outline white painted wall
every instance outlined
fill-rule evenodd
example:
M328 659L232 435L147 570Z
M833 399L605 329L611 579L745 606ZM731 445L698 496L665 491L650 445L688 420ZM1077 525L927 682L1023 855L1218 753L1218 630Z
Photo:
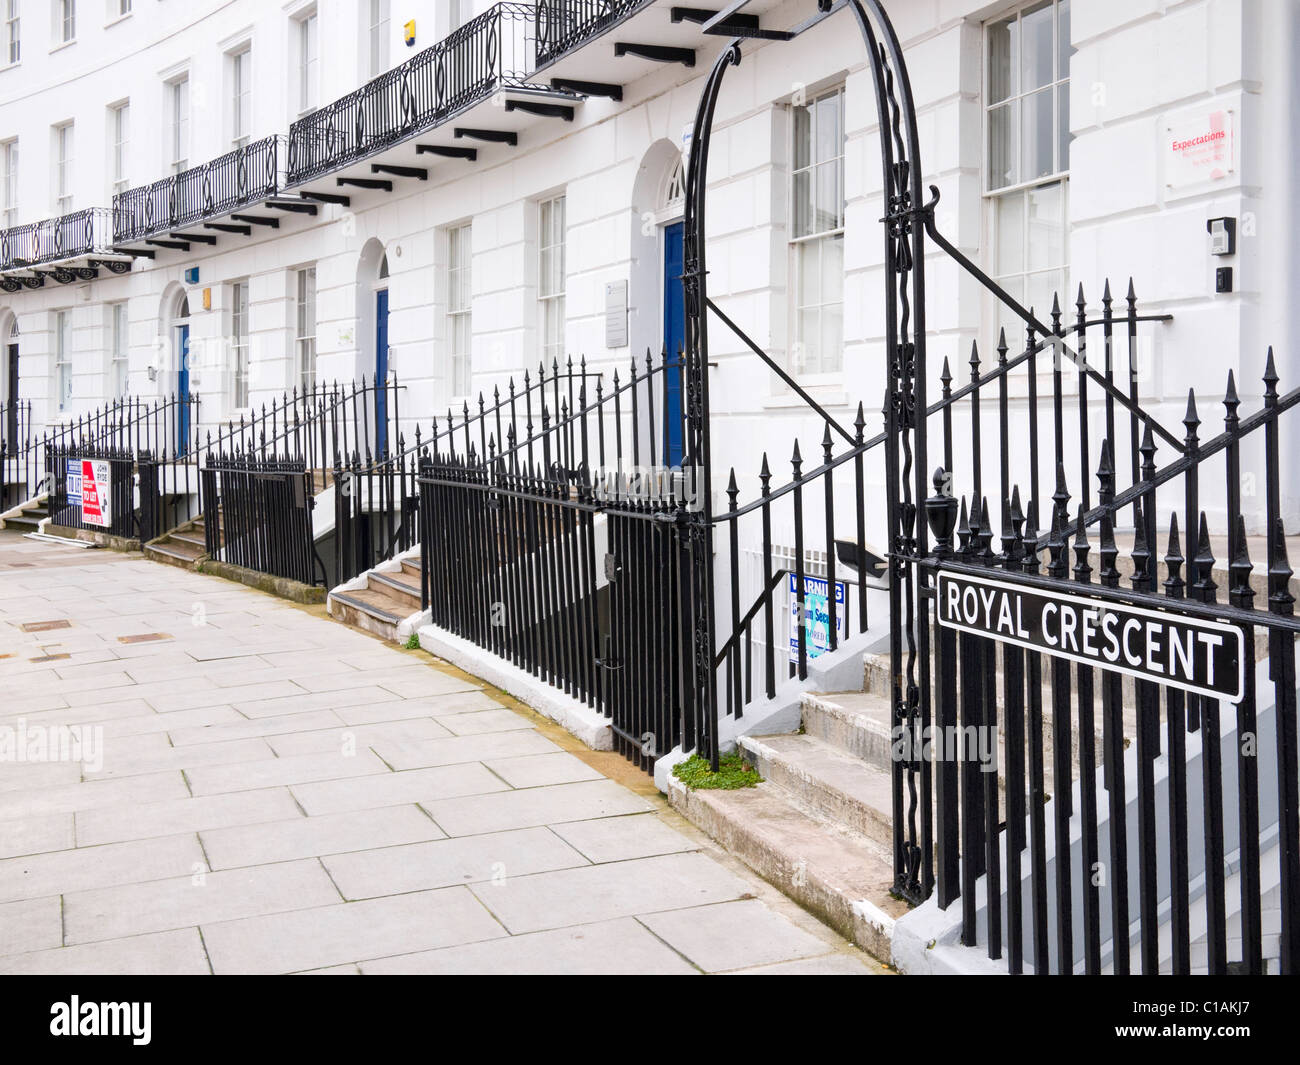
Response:
M278 231L137 265L130 275L13 294L0 302L17 316L22 334L22 393L51 415L53 310L75 308L77 363L75 407L91 408L104 398L104 303L130 301L132 389L167 391L170 374L149 383L145 367L156 363L163 291L190 265L201 271L190 297L194 336L220 349L229 324L228 282L247 277L251 286L255 404L291 385L293 268L316 264L319 375L347 379L368 368L371 324L357 314L360 251L373 238L389 252L391 367L407 387L401 403L405 429L475 397L450 396L446 354L445 228L468 220L473 226L474 389L488 392L537 362L536 201L560 191L568 193L567 346L598 368L626 364L632 350L604 350L604 285L630 280L630 334L638 350L659 332L659 241L641 231L648 190L661 187L662 143L680 144L719 41L702 37L695 69L667 66L627 86L623 103L589 99L572 125L538 118L513 150L486 146L474 166L447 159L434 165L427 183L400 180L392 196L358 193L350 211L326 205L316 219L286 217ZM1296 16L1289 6L1253 0L1076 0L1073 16L1070 303L1080 282L1094 306L1108 274L1119 299L1131 273L1145 310L1168 310L1174 323L1143 328L1143 351L1152 354L1140 386L1163 422L1178 432L1189 385L1202 394L1203 438L1213 434L1227 368L1237 371L1245 413L1257 405L1265 344L1276 343L1284 388L1300 375L1289 338L1296 249L1290 138L1277 132L1295 107ZM777 359L788 349L789 98L801 87L847 84L847 234L845 244L845 371L813 392L846 425L864 401L869 435L877 430L884 371L882 209L874 96L858 33L845 12L791 44L746 43L744 63L729 72L718 110L710 168L710 290L720 305ZM292 105L288 77L289 19L301 8L234 3L137 2L137 14L107 27L85 10L77 44L50 53L43 17L27 19L21 67L0 71L0 138L44 146L51 121L77 121L78 206L107 203L106 106L129 94L133 107L132 178L137 184L161 176L162 74L188 65L195 89L194 162L223 152L223 42L252 32L255 135L286 130ZM939 226L981 263L987 246L982 174L982 22L1010 8L961 0L889 4L907 51L920 118L924 173L940 190ZM756 494L758 446L769 447L776 482L784 479L791 441L798 436L806 460L820 453L821 426L735 338L711 331L717 486L735 463L744 499ZM994 309L975 283L939 253L927 262L931 398L945 355L962 382L972 340L992 358ZM1232 107L1239 150L1235 173L1198 190L1167 189L1162 133L1171 115ZM320 4L322 101L341 95L359 82L358 33L365 5L336 0ZM1240 219L1235 293L1215 296L1205 219L1226 213ZM23 220L50 213L47 153L27 149L21 169ZM220 372L198 372L205 421L233 414ZM413 2L400 12L417 18L419 48L433 42L441 5ZM868 466L870 539L882 539L882 472ZM993 396L985 406L985 490L996 488ZM764 20L785 25L808 13L810 0L789 0ZM970 445L956 448L957 490L970 485ZM1202 484L1207 509L1221 507L1222 484ZM1049 495L1053 447L1043 447L1042 492ZM1012 408L1024 431L1023 382L1012 388ZM1102 438L1101 406L1090 411L1091 446ZM393 62L406 57L395 4ZM1243 461L1254 472L1258 455L1248 447ZM201 310L202 290L211 289L212 310ZM1077 415L1070 415L1066 441L1076 438ZM1176 484L1160 507L1176 507Z

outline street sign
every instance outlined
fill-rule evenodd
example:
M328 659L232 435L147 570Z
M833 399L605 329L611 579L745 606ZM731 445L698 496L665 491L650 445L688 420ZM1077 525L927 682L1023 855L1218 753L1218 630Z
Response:
M831 651L830 639L828 583L824 578L805 576L803 606L806 650L807 658L811 660ZM799 659L799 606L795 574L788 574L789 609L789 628L790 662L797 663ZM842 644L846 637L846 584L836 580L835 589L837 645Z
M940 572L938 592L938 620L940 625L1095 667L1116 671L1144 680L1217 699L1239 700L1242 696L1245 662L1241 630L1225 623L1118 602L1053 591L988 578Z
M106 528L112 525L111 490L111 467L108 461L84 459L81 464L82 519L85 524Z

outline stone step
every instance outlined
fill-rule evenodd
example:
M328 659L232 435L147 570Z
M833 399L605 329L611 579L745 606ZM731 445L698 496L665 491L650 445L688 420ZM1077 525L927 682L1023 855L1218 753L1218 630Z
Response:
M413 584L404 570L395 573L371 572L368 577L368 583L370 588L382 591L400 602L410 603L408 614L420 610L422 597L417 568L417 575Z
M889 962L893 923L908 907L891 896L893 873L890 852L869 839L817 819L798 806L780 786L771 782L733 790L688 790L676 777L669 777L669 801L682 814L774 886L850 940L882 961Z
M41 520L48 515L27 511L6 519L6 526L23 530L37 531Z
M347 605L375 619L394 626L410 614L404 611L404 605L385 591L369 586L365 588L332 593L331 598Z
M375 574L369 574L365 588L331 592L329 598L329 611L332 616L346 624L392 641L398 640L397 626L420 609L418 593L414 602L406 595L374 581Z
M842 753L856 758L878 769L889 770L891 763L891 715L888 701L884 696L869 692L828 695L820 693L804 693L802 697L802 720L805 733L828 744Z
M892 845L892 785L890 771L871 764L815 736L804 734L777 735L740 737L738 744L763 778L786 791L797 805L811 810L824 819L846 828L879 844L888 850Z
M155 553L188 565L197 561L205 554L205 548L201 541L197 544L183 540L178 540L169 535L147 545L146 554Z
M413 577L415 586L419 586L421 579L421 557L417 556L412 558L405 558L401 560L402 573L408 577Z
M172 543L182 543L194 546L201 551L206 551L205 529L188 528L174 531L168 535L168 541Z
M806 693L801 700L804 736L814 738L839 755L862 763L867 769L888 774L892 769L891 757L893 741L889 705L881 696L870 692ZM1054 780L1055 738L1050 700L1045 700L1043 707L1043 754L1045 787L1051 792ZM1005 722L999 705L998 754L999 792L1006 793ZM1071 779L1078 780L1080 770L1077 725L1071 732L1070 753ZM1095 764L1100 767L1103 753L1100 719L1100 698L1095 701L1096 726L1094 733ZM1126 709L1125 732L1130 744L1134 736L1135 714ZM741 739L742 746L750 738Z

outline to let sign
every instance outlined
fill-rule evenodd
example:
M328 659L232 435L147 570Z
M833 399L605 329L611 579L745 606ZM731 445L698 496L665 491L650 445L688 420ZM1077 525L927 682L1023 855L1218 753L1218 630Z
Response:
M1237 701L1242 697L1244 673L1243 640L1241 630L1224 623L1130 605L1025 586L989 578L940 573L938 591L938 618L940 625L1145 680L1213 698Z
M111 527L112 522L111 499L111 467L108 461L84 459L82 463L81 485L82 499L81 505L83 521L87 524L103 528Z

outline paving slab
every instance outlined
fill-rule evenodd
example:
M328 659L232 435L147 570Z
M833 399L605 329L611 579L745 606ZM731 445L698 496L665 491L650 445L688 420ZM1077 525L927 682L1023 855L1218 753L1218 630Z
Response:
M289 973L392 954L397 950L421 949L506 936L506 932L463 886L402 895L236 921L204 924L201 931L216 973Z
M452 885L490 882L496 885L527 874L586 865L587 859L544 827L439 840L431 842L327 856L321 860L343 896L351 900Z
M258 865L312 856L333 855L444 838L444 834L418 805L410 805L289 819L262 824L200 830L199 836L211 868L218 869Z
M198 975L212 972L198 929L190 928L45 950L0 956L0 974L25 975Z
M505 937L478 943L361 962L360 969L363 974L440 975L698 975L698 970L633 919L623 919L549 931Z
M754 899L645 915L639 918L645 926L704 971L713 973L806 958L828 953L828 944L774 913L760 900Z
M0 552L18 551L31 568L0 568L0 726L86 727L102 742L103 766L97 773L70 759L0 764L0 974L291 973L535 973L539 974L873 972L861 955L685 824L627 763L580 748L576 740L493 689L422 652L408 652L329 620L320 607L300 607L228 582L105 551L72 552L0 532ZM54 620L68 624L25 633L22 625Z

